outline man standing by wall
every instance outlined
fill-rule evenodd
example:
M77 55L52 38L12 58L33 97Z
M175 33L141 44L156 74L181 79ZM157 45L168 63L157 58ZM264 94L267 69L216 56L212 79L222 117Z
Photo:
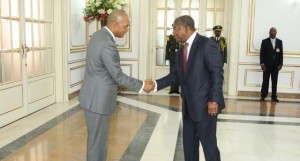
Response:
M261 91L261 97L260 101L265 101L265 97L267 97L268 93L270 75L271 75L272 87L272 92L271 101L278 102L280 101L277 97L277 86L278 76L279 70L281 70L283 63L283 47L282 42L280 39L276 38L277 30L274 26L269 31L269 38L262 40L260 52L260 62L261 68L263 71L263 79Z
M227 63L227 41L225 37L221 36L222 28L222 26L218 25L216 27L215 25L213 29L214 31L214 36L210 38L216 42L219 48L222 60L223 66L224 69Z
M166 65L170 65L170 73L173 69L175 64L175 60L178 50L180 46L180 45L176 40L172 34L168 36L167 36L166 53ZM175 84L170 86L171 88L169 94L174 94L172 93L180 94L179 89L179 84L177 83Z

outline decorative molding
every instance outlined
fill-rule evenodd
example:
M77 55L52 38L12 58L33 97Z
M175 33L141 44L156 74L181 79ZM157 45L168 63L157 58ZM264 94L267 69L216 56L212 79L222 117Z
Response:
M254 29L256 14L255 10L256 8L256 0L249 0L250 5L249 6L249 26L248 39L247 52L247 56L259 56L260 49L255 49L254 44ZM285 57L288 57L295 58L293 57L300 58L300 51L292 51L284 50L283 52Z
M260 66L260 64L259 63L245 62L240 62L239 65L243 65L256 66ZM283 67L300 67L300 64L284 64Z
M70 68L70 73L73 69L74 70L81 68L84 68L86 66L84 65L79 65L81 66L77 66Z
M261 72L259 73L263 72L259 69L245 69L244 74L244 87L259 87L262 85L260 84L247 84L248 72Z
M282 74L286 73L291 75L291 77L290 81L288 85L278 85L278 88L287 89L293 89L294 83L293 83L294 81L295 73L294 71L282 70L279 72L279 77L281 73ZM248 76L248 72L253 72L262 73L262 70L260 69L245 69L244 72L244 87L261 87L261 83L259 84L248 84L247 81Z
M132 64L121 64L121 68L122 66L126 67L129 67L130 71L129 77L130 76L132 76L133 71L132 73L133 68L132 70Z
M84 22L82 18L83 17L79 17L82 19L81 22L86 24L85 39L85 44L77 45L79 46L74 46L72 45L72 41L70 41L70 48L71 46L70 52L73 53L85 51L87 50L87 46L88 44L89 38L92 34L91 32L90 34L90 29L89 25L94 25L94 27L95 31L92 32L95 32L102 28L100 22L93 23L93 22L89 24L89 23ZM130 30L125 34L123 38L116 38L116 44L119 52L120 51L124 51L128 52L132 51L132 25L130 25ZM126 4L127 5L123 8L131 19L132 19L132 0L124 0ZM71 39L69 40L72 40L72 36L71 34ZM71 17L70 19L72 20ZM72 14L71 15L72 17Z
M79 81L70 85L70 88L72 88L76 86L80 85L84 82L83 81Z
M73 16L76 14L78 14L78 10L76 10L76 13L72 13L72 7L74 7L74 1L72 1L70 1L70 20L70 53L74 53L79 52L86 51L87 45L89 40L89 36L88 23L85 23L83 20L83 14L82 14L78 16ZM85 26L85 34L83 38L85 39L84 43L82 44L73 45L72 36L74 35L75 31L74 32L73 34L72 29L74 30L77 30L78 27L80 27L80 25L71 25L76 22L74 22L75 19L77 23L78 22L84 24L83 26ZM78 3L83 3L80 1L76 1L77 3L77 5L79 5ZM78 7L77 8L77 9L81 7L82 6ZM85 0L84 3L85 5ZM72 2L73 2L73 6L72 3Z
M85 62L86 59L85 58L83 59L79 59L71 61L68 61L68 64L73 64L81 62Z
M248 91L238 91L238 96L242 96L253 97L260 97L261 95L261 93L260 92ZM277 93L278 98L289 98L296 99L300 99L300 94L288 93ZM270 95L271 95L271 93L267 94Z

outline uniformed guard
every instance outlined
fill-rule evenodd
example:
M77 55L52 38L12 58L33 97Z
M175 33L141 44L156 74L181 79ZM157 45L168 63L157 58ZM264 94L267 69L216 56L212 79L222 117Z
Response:
M178 43L173 35L172 34L166 37L167 41L166 48L166 65L170 65L170 73L174 67L175 63L176 56L179 48L181 47L180 43ZM171 88L169 94L174 94L172 93L180 94L179 89L179 84L173 84L175 85L171 85Z
M221 56L223 63L223 69L226 66L227 62L227 41L225 37L221 36L222 28L222 26L218 25L213 27L214 32L214 36L210 38L212 39L212 40L216 42L219 48Z

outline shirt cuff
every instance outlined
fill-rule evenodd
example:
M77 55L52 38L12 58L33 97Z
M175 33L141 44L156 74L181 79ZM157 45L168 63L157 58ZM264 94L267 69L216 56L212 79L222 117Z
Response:
M154 81L155 83L155 87L154 92L157 92L157 83L158 82Z
M140 90L139 89L139 93L143 93L142 92L144 88L145 82L143 80L143 84Z

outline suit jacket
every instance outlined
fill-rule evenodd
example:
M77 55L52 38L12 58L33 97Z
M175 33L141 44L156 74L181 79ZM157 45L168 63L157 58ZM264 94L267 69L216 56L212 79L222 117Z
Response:
M158 80L157 81L157 90L164 88L172 84L179 82L181 87L181 95L183 102L182 107L183 117L185 110L188 110L191 117L194 121L201 121L210 117L212 117L208 115L208 101L217 102L219 105L219 113L225 106L222 90L223 80L223 72L222 63L218 48L215 42L203 36L197 34L194 40L190 49L188 60L186 67L186 74L184 74L183 67L183 48L180 49L177 55L176 62L177 62L174 68L170 74Z
M276 37L275 48L274 50L270 39L271 38L267 38L263 40L262 40L260 52L260 64L265 64L265 66L270 67L281 65L283 65L283 48L282 41Z
M81 88L79 97L79 101L82 107L93 112L101 114L108 114L112 113L115 109L116 105L117 93L118 84L137 92L142 88L143 82L139 80L130 77L124 74L120 66L120 57L114 40L112 36L104 26L102 29L94 33L89 42L86 58L86 66L83 83Z

